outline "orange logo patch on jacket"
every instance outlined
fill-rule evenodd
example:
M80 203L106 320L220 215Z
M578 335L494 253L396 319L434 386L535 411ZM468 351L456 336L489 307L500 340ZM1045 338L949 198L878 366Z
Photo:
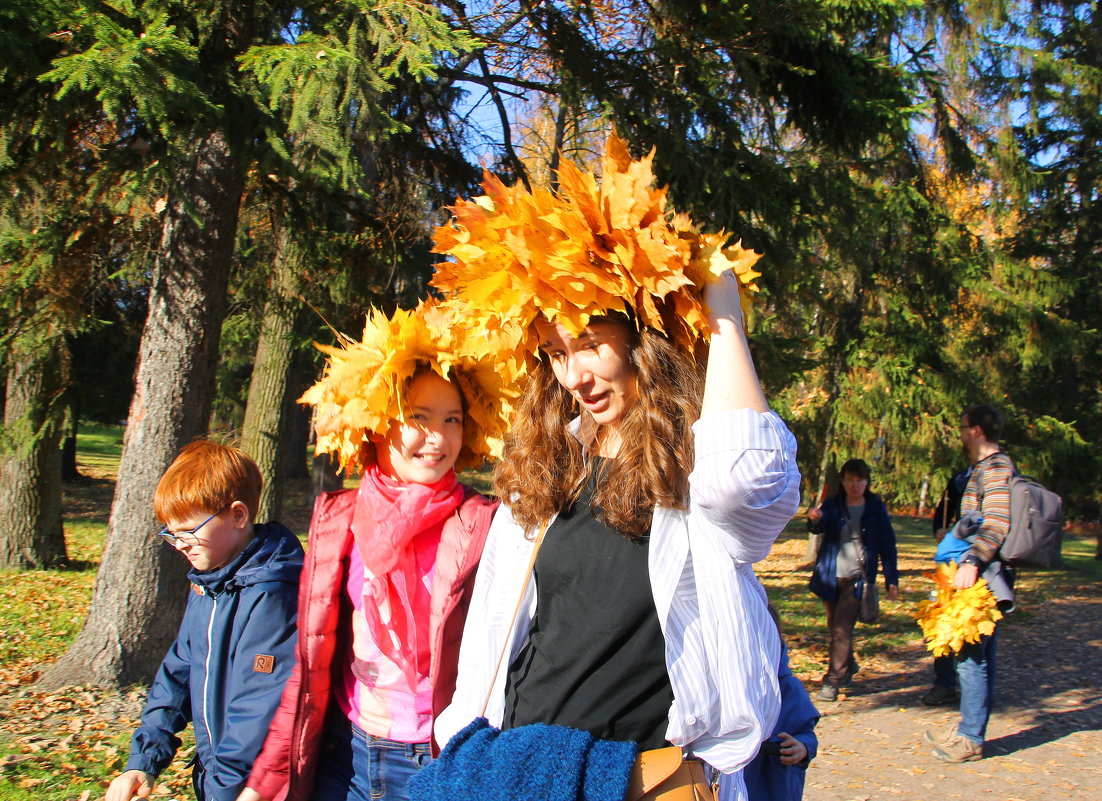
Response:
M258 654L254 657L253 672L272 673L274 669L274 656L270 655Z

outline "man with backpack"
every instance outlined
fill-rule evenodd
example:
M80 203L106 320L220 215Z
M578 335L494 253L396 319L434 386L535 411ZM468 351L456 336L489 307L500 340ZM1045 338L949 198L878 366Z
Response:
M983 517L979 530L968 548L960 557L955 586L962 589L972 586L992 561L999 559L999 551L1010 529L1011 513L1010 483L1015 473L1014 464L997 443L1004 427L1001 414L989 405L971 405L963 411L960 428L961 441L974 466L961 502L961 513L976 512ZM961 721L946 733L925 732L924 739L933 746L933 754L945 762L956 763L983 759L983 747L995 682L995 653L998 627L980 642L966 645L956 656L956 672L960 695ZM1004 566L1004 574L1012 588L1014 576L1013 569Z

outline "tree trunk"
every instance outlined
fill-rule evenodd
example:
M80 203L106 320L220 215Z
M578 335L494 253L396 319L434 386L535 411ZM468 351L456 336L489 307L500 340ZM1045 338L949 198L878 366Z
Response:
M312 410L307 406L297 402L299 397L314 383L316 370L315 358L316 354L313 348L299 348L295 354L291 383L291 390L288 394L291 422L287 451L286 474L288 479L310 480L311 476L312 454L307 454L312 448ZM299 335L306 335L306 331L301 330L304 326L300 326ZM300 320L300 324L305 322L305 315Z
M818 488L816 494L809 505L809 509L820 505L828 496L832 490L836 490L839 476L836 456L834 452L834 443L836 436L836 421L832 416L825 436L818 474Z
M339 467L335 457L330 454L318 454L313 457L311 471L312 500L323 492L329 492L339 490L343 485L343 478L339 471Z
M564 144L567 115L567 104L560 96L560 100L556 115L554 140L549 163L550 189L557 192L559 187L558 178L558 172L562 149Z
M183 445L206 433L229 268L245 171L220 131L195 133L189 154L175 169L159 245L154 259L147 320L142 334L135 392L131 403L107 538L85 626L65 655L48 670L39 684L46 689L76 683L122 686L151 679L174 636L186 601L185 562L152 533L157 529L151 502L160 477Z
M80 404L79 399L79 393L70 388L71 399L67 405L65 432L62 442L61 457L61 477L63 482L77 482L82 478L77 461L77 439L79 427Z
M76 457L77 453L77 435L75 429L63 438L61 450L61 464L62 480L67 483L79 482L83 476L80 472Z
M825 383L827 394L826 410L829 416L820 463L818 479L818 491L808 508L813 508L824 500L837 472L834 450L834 443L837 436L837 424L836 405L840 395L842 378L848 368L848 355L850 343L859 335L862 321L864 288L862 278L856 276L849 296L839 309L834 325L834 334L828 371ZM809 533L805 554L806 561L812 563L817 558L820 535Z
M298 269L301 263L300 250L290 234L283 230L278 244L270 293L264 308L242 429L242 447L257 463L264 481L257 517L260 522L278 519L281 513L287 461L286 450L290 437L290 410L294 399L288 397L295 352L295 324L301 307L296 290Z
M310 412L295 402L297 395L293 391L290 395L292 403L289 414L291 419L285 465L286 476L287 480L304 480L310 478L309 461L306 456L309 440Z
M333 454L315 454L311 462L311 506L319 494L338 490L343 486L343 476L339 469L338 459ZM313 416L311 418L309 446L314 447L316 434L313 425Z
M926 507L930 484L932 478L931 474L927 473L924 478L920 488L920 497L917 512L919 516L924 516L926 513Z
M809 510L818 506L825 500L829 492L834 486L838 478L837 467L833 451L833 447L835 435L835 423L833 415L829 423L824 443L818 478L818 491L811 501L808 506ZM809 532L805 549L805 562L809 565L814 564L817 558L822 534Z
M4 445L0 460L0 568L42 568L65 562L66 553L61 514L61 460L59 447L65 414L63 399L68 380L68 354L63 337L44 335L17 341L9 354L4 411Z

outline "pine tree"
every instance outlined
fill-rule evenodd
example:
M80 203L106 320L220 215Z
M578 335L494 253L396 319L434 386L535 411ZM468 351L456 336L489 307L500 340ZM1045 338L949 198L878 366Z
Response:
M447 29L432 6L413 1L315 3L301 6L223 0L207 4L154 3L105 5L57 23L75 32L63 55L55 57L42 79L56 83L58 98L92 92L106 114L150 135L166 188L160 241L151 259L149 308L107 542L85 627L68 652L42 679L45 687L74 681L125 684L150 678L174 633L165 621L179 618L185 598L178 559L152 537L135 537L135 532L156 530L151 509L155 483L183 444L206 432L240 204L250 163L278 181L308 178L344 188L355 182L359 167L347 149L355 127L386 115L369 101L398 73L432 70L417 59L428 50L444 46ZM281 31L307 30L290 44ZM293 110L288 117L277 111L287 101Z
M5 189L0 198L0 346L7 386L0 480L12 502L0 511L0 563L8 567L49 565L64 561L65 549L61 520L59 440L68 405L68 339L89 327L85 300L105 274L119 271L119 255L149 213L140 190L128 189L127 182L140 167L140 156L127 145L127 137L90 94L77 92L60 100L38 78L65 49L73 33L57 20L76 12L75 4L12 3L0 8L0 89L7 101L0 108L0 173Z

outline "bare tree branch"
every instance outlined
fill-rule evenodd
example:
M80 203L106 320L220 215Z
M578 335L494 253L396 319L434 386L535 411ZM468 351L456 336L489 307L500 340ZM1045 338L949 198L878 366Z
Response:
M510 120L499 90L496 84L491 80L488 85L488 91L498 112L502 127L502 143L507 162L511 164L524 185L526 190L531 191L531 187L525 167L515 152L512 141ZM488 81L490 78L490 70L483 54L479 52L478 60L484 74Z

